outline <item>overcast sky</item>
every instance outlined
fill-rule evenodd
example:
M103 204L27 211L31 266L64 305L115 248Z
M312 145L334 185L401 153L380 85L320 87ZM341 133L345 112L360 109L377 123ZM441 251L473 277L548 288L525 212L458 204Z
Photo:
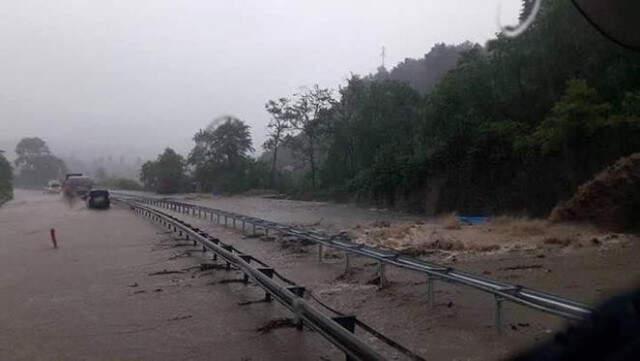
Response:
M435 42L458 43L467 40L483 43L498 31L498 16L505 23L514 23L521 0L289 0L216 1L212 0L92 0L79 1L57 0L0 0L0 147L8 147L22 136L41 136L62 156L74 151L80 159L104 152L116 155L127 151L147 157L170 145L184 154L191 148L191 136L218 115L233 114L251 125L255 148L259 149L263 141L268 118L263 106L268 99L289 95L302 86L315 84L336 89L352 73L367 74L380 66L380 47L386 46L388 68L407 57L421 57Z

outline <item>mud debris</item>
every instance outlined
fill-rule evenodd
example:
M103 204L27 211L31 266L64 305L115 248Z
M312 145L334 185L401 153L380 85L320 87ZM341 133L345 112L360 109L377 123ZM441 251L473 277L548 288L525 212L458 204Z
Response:
M185 273L184 271L180 270L171 270L163 269L165 270L149 273L148 276L164 275L175 274L181 274Z
M191 315L185 315L183 316L178 316L171 318L170 318L166 321L176 321L189 319L194 317Z
M530 265L520 265L505 267L499 269L499 270L504 271L526 270L535 269L542 269L543 267L542 265L538 264L534 264Z
M637 215L637 211L640 204L640 153L636 153L626 157L622 158L596 175L593 179L580 186L574 195L569 201L559 204L551 213L549 219L554 222L567 221L575 222L584 221L593 223L605 229L617 231L638 227L639 223Z
M295 323L292 319L288 318L278 318L280 319L275 319L268 322L264 325L256 329L256 333L257 332L261 334L265 334L277 329L288 328L292 328L297 327Z

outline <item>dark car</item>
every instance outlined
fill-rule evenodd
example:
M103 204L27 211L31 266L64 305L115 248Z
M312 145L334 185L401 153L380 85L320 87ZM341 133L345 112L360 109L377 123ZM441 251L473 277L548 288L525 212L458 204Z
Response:
M88 208L100 208L104 209L110 207L110 203L109 192L106 190L90 190L86 196L86 200Z

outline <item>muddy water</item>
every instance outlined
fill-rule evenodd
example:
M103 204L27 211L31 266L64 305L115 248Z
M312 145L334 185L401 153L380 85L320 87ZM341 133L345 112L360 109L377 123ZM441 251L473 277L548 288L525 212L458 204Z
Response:
M193 203L281 223L312 226L329 231L335 232L360 225L365 226L379 220L402 221L426 220L424 217L393 211L387 209L358 207L352 204L342 204L326 202L302 201L279 199L272 199L254 196L235 196L227 197L204 195L175 195L170 197ZM159 197L151 193L137 192L137 194L148 196Z
M260 299L264 294L257 289L236 284L210 284L230 277L223 272L205 275L185 270L202 260L195 257L176 257L184 250L172 247L173 240L145 220L136 217L128 210L115 207L106 211L87 210L81 202L69 208L58 196L18 190L13 201L0 208L0 356L0 360L294 360L341 359L341 355L317 335L292 329L281 329L262 335L255 330L270 321L289 315L276 303L239 307L238 302ZM60 248L53 250L49 238L49 228L55 228ZM148 274L165 270L183 270L179 273L153 276Z
M386 268L387 283L384 289L378 289L376 281L377 265L369 259L352 258L350 271L345 273L346 262L343 253L328 251L322 262L318 261L318 248L314 246L301 247L270 238L245 237L240 229L226 228L203 218L174 213L190 223L196 225L244 252L258 257L313 293L332 307L345 313L352 314L429 360L466 360L483 361L508 359L511 355L551 337L566 324L562 319L509 303L504 305L504 326L502 336L498 336L494 321L495 303L492 296L475 290L437 281L435 292L436 303L433 307L428 304L426 281L422 275L391 267ZM473 256L434 261L491 278L524 285L593 304L637 284L640 276L640 266L636 256L640 247L637 243L621 243L603 247L564 248L550 247L531 253L526 250ZM243 198L230 201L224 199L200 201L218 208L244 206L255 214L272 201ZM314 205L298 203L300 209L291 216L313 217ZM341 214L337 205L320 204L322 212ZM277 209L277 215L285 215L286 210ZM241 209L232 209L240 213L249 213ZM337 217L329 219L339 221L346 218ZM387 349L380 347L379 351L384 353ZM362 219L357 210L353 213ZM264 218L275 219L267 214Z

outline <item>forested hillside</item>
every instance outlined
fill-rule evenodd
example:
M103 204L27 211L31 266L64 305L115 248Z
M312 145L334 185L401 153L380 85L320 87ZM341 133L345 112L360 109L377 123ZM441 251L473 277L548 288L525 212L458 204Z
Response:
M378 69L378 72L369 77L374 80L391 80L406 83L414 89L422 94L430 93L436 85L448 71L456 67L458 61L463 53L474 48L475 44L468 42L457 45L449 45L442 43L437 44L432 47L429 52L425 54L423 58L417 59L407 58L402 62L398 64L389 71L383 68Z
M339 99L322 109L315 119L323 140L316 147L322 161L313 183L309 178L299 187L422 211L450 211L492 213L504 211L524 211L535 214L545 214L560 200L568 198L579 184L616 159L640 149L640 56L608 41L593 29L568 1L548 0L543 3L541 11L532 26L518 38L499 37L482 46L467 46L456 66L431 90L416 84L428 83L427 79L400 76L430 57L417 61L408 60L391 71L387 80L379 75L363 77L354 76L340 89ZM290 117L297 118L294 106L289 111Z
M298 196L354 200L431 214L451 211L488 214L517 212L545 216L558 202L569 198L580 185L618 158L640 151L640 54L625 49L606 39L586 21L568 0L545 0L531 27L517 37L499 36L483 45L465 43L456 46L436 45L420 60L407 59L389 72L382 68L375 74L351 77L337 92L313 86L267 102L265 107L270 116L268 140L262 147L267 151L257 162L249 158L253 146L247 126L239 119L200 132L194 137L195 147L187 159L193 183L204 191L237 192L249 188L272 188ZM522 19L527 17L532 1L524 0Z

